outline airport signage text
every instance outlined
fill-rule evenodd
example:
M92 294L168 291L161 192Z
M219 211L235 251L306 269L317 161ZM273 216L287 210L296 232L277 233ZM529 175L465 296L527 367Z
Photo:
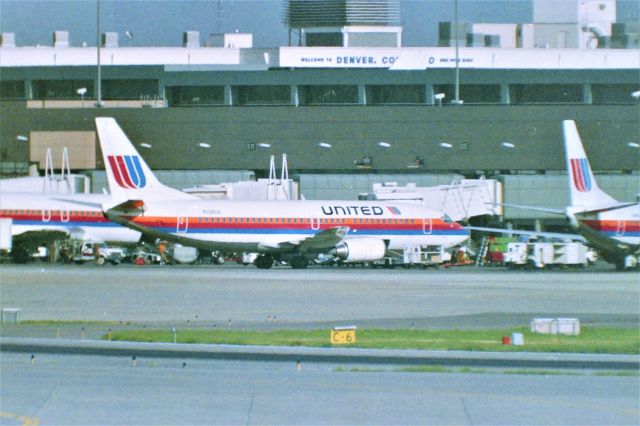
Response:
M373 52L369 49L364 50L360 49L346 48L281 48L279 62L281 67L295 67L332 68L387 68L393 65L397 60L399 56L397 50L385 49L379 49Z

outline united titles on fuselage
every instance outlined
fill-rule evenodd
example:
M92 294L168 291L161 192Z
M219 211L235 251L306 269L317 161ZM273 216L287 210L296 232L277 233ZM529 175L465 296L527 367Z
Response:
M322 212L325 216L340 215L365 216L380 216L384 214L382 207L376 206L347 206L349 205L342 206L338 205L326 206L321 206Z

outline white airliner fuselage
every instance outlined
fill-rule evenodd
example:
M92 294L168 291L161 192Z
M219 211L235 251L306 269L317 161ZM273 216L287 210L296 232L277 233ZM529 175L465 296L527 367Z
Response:
M102 214L101 205L107 200L111 198L107 195L95 194L14 193L5 192L0 195L0 218L12 220L11 232L14 237L30 232L35 240L39 233L56 231L76 238L94 242L137 242L140 238L140 233L110 221Z
M241 250L271 251L312 237L322 231L343 227L345 232L344 239L369 238L385 241L387 249L401 249L407 245L441 245L447 248L463 242L469 233L456 223L443 219L441 214L414 204L349 201L258 201L193 200L193 202L177 201L151 201L144 204L143 210L135 214L123 214L123 218L129 225L143 232L169 236L186 244L198 246L224 247L235 246Z

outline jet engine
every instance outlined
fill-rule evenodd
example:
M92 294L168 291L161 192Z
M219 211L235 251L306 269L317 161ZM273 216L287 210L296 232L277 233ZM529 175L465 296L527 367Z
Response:
M352 239L346 240L337 245L333 252L337 257L348 262L357 262L372 261L381 259L384 257L386 250L386 246L383 240L371 238L356 238Z

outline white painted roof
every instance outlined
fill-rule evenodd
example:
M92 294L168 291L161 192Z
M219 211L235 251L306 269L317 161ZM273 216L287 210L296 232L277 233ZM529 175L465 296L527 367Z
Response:
M202 67L213 69L223 69L228 66L234 69L301 68L385 68L395 70L414 70L434 68L455 68L455 49L451 47L406 47L396 48L354 47L285 47L266 49L154 47L119 47L115 48L101 48L101 64L105 66L155 65L188 69ZM460 68L493 69L640 69L640 49L519 49L494 48L459 48ZM97 62L96 47L72 47L66 48L44 47L2 47L0 51L0 67L77 66L95 66Z

